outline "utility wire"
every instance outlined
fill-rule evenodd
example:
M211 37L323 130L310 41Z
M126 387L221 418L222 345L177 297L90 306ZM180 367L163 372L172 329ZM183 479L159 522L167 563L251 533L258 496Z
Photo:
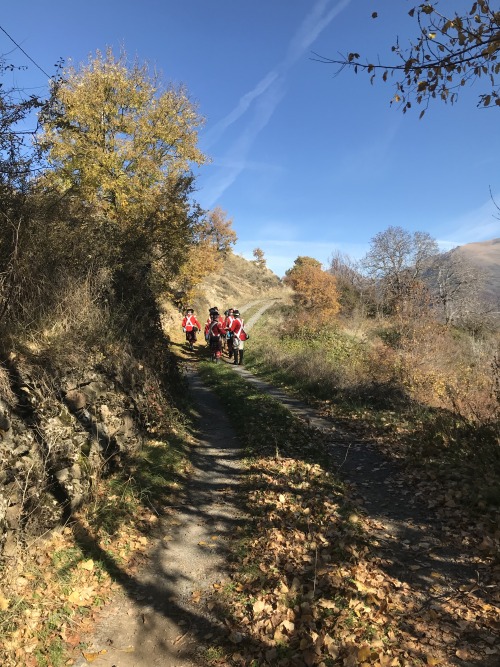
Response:
M54 78L47 74L44 69L33 60L29 55L11 36L0 24L0 29L15 45L41 72L51 80Z

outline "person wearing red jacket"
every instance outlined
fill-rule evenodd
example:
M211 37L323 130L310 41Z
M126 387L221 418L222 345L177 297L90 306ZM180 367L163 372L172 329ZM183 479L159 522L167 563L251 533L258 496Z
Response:
M233 335L234 359L234 365L242 364L244 352L244 342L249 338L244 329L244 322L240 315L239 310L235 309L233 313L234 320L231 324L231 331Z
M204 330L205 340L209 343L209 332L210 326L213 320L213 316L215 313L215 317L222 325L225 319L220 315L217 307L210 307L209 310L209 315L207 320L205 324Z
M184 317L181 324L183 331L186 335L186 340L190 349L193 350L194 344L197 340L196 333L201 330L201 325L195 316L193 308L188 308Z
M233 334L231 330L231 325L234 319L234 308L229 308L226 312L226 317L224 321L224 326L226 334L226 341L228 354L229 358L232 358L234 350L233 343Z
M222 354L222 337L225 333L225 329L223 323L221 323L218 311L214 310L211 314L207 332L210 351L212 360L218 363Z

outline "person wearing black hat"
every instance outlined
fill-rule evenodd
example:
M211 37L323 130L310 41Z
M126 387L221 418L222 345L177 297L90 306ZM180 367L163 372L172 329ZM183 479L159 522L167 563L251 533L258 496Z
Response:
M194 309L190 307L186 309L186 313L182 321L182 328L186 335L186 340L188 344L190 350L194 350L194 344L197 340L196 333L201 330L201 325L197 319L194 313Z
M244 342L248 339L248 335L244 329L244 322L240 315L239 309L234 309L233 314L234 319L231 325L231 330L233 334L234 359L233 363L240 366L243 362L244 350Z
M216 363L219 363L222 353L222 337L225 331L223 325L220 321L218 312L215 309L210 316L210 323L208 329L208 341L212 360Z

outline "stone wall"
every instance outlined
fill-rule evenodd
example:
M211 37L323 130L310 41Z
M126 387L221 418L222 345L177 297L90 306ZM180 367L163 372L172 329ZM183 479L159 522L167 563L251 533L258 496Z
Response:
M11 356L3 365L11 386L3 389L6 397L0 396L0 558L5 559L15 556L17 549L33 538L42 535L64 521L91 496L97 477L108 472L141 449L143 440L143 408L148 399L145 394L146 374L142 365L129 357L124 364L111 372L98 365L52 376L41 366L22 358Z

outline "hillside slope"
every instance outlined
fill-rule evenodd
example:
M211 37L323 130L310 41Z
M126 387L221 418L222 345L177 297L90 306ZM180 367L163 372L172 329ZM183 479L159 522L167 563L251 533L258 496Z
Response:
M291 290L283 284L279 277L267 268L259 268L254 262L229 252L221 263L218 272L205 277L198 287L197 292L192 304L201 322L205 321L210 307L216 306L222 314L228 307L240 308L250 301L265 297L273 298L278 297L285 299L291 294ZM179 310L169 303L163 303L163 327L168 332L172 326L178 326L180 314Z
M496 238L491 240L466 244L458 247L451 251L468 260L475 266L479 268L484 274L485 280L485 286L483 291L483 295L488 302L500 306L500 238Z

